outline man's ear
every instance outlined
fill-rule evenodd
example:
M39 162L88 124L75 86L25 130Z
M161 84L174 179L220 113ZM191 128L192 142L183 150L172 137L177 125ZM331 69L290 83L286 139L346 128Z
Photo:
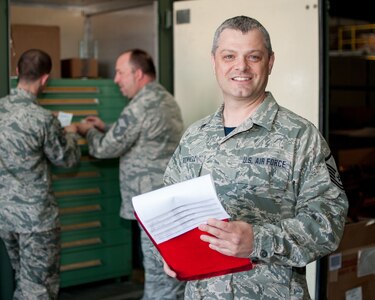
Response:
M48 80L50 76L50 74L45 74L41 76L40 81L42 86L45 86L46 85Z
M216 65L215 62L215 58L213 54L211 54L211 61L214 74L215 75L216 75L215 66Z
M270 57L268 65L269 76L271 74L273 66L275 59L275 54L273 53Z
M144 74L142 70L140 69L136 69L134 73L134 74L136 78L136 79L141 80L143 78Z

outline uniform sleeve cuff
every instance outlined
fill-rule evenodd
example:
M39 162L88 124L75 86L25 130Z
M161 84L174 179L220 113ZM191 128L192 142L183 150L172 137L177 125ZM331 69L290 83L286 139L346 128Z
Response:
M268 262L270 262L270 258L272 257L274 252L273 247L273 238L271 233L266 230L266 228L258 225L253 225L254 241L253 246L254 244L254 248L253 251L250 255L249 258L255 263L259 261Z

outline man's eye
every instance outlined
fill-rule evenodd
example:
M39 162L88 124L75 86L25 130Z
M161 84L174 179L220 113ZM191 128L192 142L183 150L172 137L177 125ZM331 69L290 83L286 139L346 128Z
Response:
M260 56L255 55L251 55L248 57L248 60L255 62L253 61L259 61L260 60Z
M225 55L224 58L224 60L230 60L234 59L234 56L232 55Z

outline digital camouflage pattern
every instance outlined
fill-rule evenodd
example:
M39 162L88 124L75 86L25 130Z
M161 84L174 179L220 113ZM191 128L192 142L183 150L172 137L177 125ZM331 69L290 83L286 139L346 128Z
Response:
M53 116L51 112L39 106L34 95L18 88L13 90L10 95L0 100L0 226L2 230L20 233L40 232L50 230L59 226L58 209L51 186L50 164L65 167L71 167L80 160L80 150L76 142L79 136L72 133L65 134L57 118Z
M308 121L277 104L271 93L267 93L267 97L252 116L228 135L224 135L222 107L214 114L190 126L185 133L168 166L165 175L165 184L172 184L210 173L212 174L220 201L233 220L241 220L253 225L254 233L254 250L250 257L255 264L254 270L187 282L185 299L310 299L305 278L305 265L335 250L338 246L343 232L348 204L334 160L331 155L329 147L317 129Z
M19 234L0 230L0 236L6 245L12 266L15 271L16 281L17 282L13 297L14 300L45 300L58 299L59 285L60 251L60 230L57 228L49 231L41 232ZM20 263L20 255L22 258L22 269Z
M172 95L159 84L153 81L142 88L124 109L118 119L105 134L93 128L88 131L87 137L90 154L98 158L111 158L120 157L120 184L122 200L120 215L126 219L135 219L134 212L131 201L134 196L159 188L163 186L163 175L168 162L177 146L182 134L183 126L180 110Z
M9 254L16 279L16 290L13 297L18 300L39 299L56 299L59 288L59 266L60 262L59 227L58 207L51 186L50 163L66 168L78 163L80 156L80 150L76 142L79 136L72 133L65 134L58 120L48 111L37 105L36 96L26 91L18 88L11 91L10 95L0 100L0 236L3 240Z
M109 158L120 157L120 185L122 200L120 215L126 219L135 219L132 203L132 197L163 187L163 175L168 162L177 146L182 135L183 123L179 107L171 94L157 82L153 81L142 88L124 109L116 122L104 133L93 128L88 131L87 137L90 154L98 158ZM174 279L168 280L156 255L151 250L152 244L148 237L142 236L141 241L144 257L145 280L143 300L154 299L177 299L179 293L184 290L184 285ZM164 280L165 285L157 280Z
M147 266L147 272L145 272L145 282L153 284L146 284L144 287L144 294L142 299L152 300L183 300L184 298L185 282L179 281L167 275L163 270L163 262L160 254L147 235L142 229L141 232L141 241L142 249L144 256L144 265Z

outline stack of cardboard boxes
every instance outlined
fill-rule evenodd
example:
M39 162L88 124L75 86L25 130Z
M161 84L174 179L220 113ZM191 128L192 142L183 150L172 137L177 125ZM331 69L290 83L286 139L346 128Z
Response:
M358 222L346 224L343 237L339 247L335 252L328 257L328 271L327 294L328 300L350 300L354 299L359 300L374 299L375 291L375 219L370 220L365 220Z

